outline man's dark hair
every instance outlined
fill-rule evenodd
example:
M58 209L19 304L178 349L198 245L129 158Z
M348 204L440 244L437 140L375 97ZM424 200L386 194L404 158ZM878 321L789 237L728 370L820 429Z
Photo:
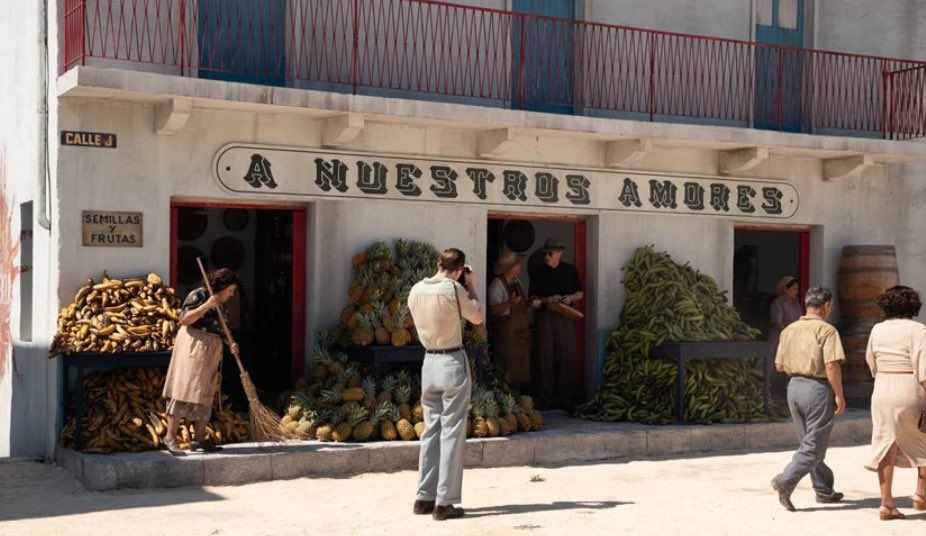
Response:
M464 252L456 248L448 248L441 253L438 263L439 268L448 272L452 272L463 269L466 261Z
M918 315L922 305L919 294L913 289L909 287L900 285L892 287L888 289L878 297L877 302L880 307L884 312L888 319L895 318L912 318Z
M232 285L241 286L239 276L233 271L227 268L221 268L208 273L207 277L214 293L218 293Z

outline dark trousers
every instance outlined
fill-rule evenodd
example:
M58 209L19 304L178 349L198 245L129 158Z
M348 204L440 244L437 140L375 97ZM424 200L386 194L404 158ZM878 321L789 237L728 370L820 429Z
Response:
M574 404L575 380L575 329L574 320L545 309L540 309L537 314L536 341L537 369L536 380L537 396L542 404L549 407L555 405L571 408Z

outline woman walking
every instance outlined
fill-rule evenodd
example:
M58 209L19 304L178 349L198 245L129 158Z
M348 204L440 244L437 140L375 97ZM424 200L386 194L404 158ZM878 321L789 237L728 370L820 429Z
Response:
M881 497L879 513L882 520L903 519L904 515L897 508L892 492L893 467L911 467L919 471L913 501L913 508L926 511L926 434L918 430L918 420L926 405L926 326L911 319L917 316L922 305L919 294L907 286L893 286L878 297L878 303L886 316L886 320L874 326L871 332L866 353L866 360L875 379L871 402L872 432L872 456L865 467L878 473Z
M191 451L213 451L221 449L211 441L206 441L206 424L210 419L218 378L218 370L223 354L223 332L216 309L233 296L240 285L239 277L231 270L223 268L210 272L207 276L214 294L211 298L206 288L200 287L190 292L182 306L180 316L180 327L175 342L162 396L169 399L167 406L168 424L164 442L165 448L173 455L184 455L177 442L176 435L181 418L194 422L194 436L191 445ZM237 356L238 346L233 343L230 347L231 352Z

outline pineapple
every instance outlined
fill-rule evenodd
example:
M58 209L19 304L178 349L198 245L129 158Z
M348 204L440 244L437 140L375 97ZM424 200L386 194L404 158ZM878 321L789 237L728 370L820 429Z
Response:
M346 402L340 406L339 412L341 416L345 418L356 408L361 406L356 402Z
M500 430L499 434L502 436L506 436L510 435L513 431L510 423L507 418L502 417L498 419L499 426ZM517 429L515 424L514 432Z
M298 423L297 430L296 430L300 437L305 438L310 438L315 437L316 431L312 421L307 420L303 420Z
M352 257L351 262L352 266L358 267L366 263L368 259L366 252L361 252L356 254Z
M529 415L531 423L531 430L539 430L543 424L543 417L541 413L536 410L532 410Z
M407 441L414 440L416 437L414 426L405 418L400 418L396 423L396 428L398 433L402 440Z
M323 389L320 394L319 401L322 406L329 408L336 407L340 405L342 401L342 392L336 384L333 388L327 389Z
M346 367L346 363L348 362L348 356L342 353L338 353L337 355L332 357L328 365L330 375L337 375L343 373Z
M374 340L376 327L373 320L372 315L361 315L359 324L356 329L352 332L351 336L353 344L360 346L369 346Z
M385 321L388 316L385 303L378 302L373 305L374 314L376 319L375 322L378 326L375 331L374 336L377 345L384 346L391 344L391 339L390 332L386 326Z
M403 347L410 343L412 338L410 332L406 328L402 327L398 327L393 331L392 331L390 339L393 346L398 347Z
M501 395L500 406L501 404L505 411L504 417L508 424L508 428L512 433L518 431L518 423L516 415L520 410L514 397L510 393Z
M376 382L374 376L366 376L362 382L362 386L364 393L363 405L366 410L371 411L375 408L376 400Z
M485 437L489 435L486 417L485 392L483 388L478 387L473 397L472 403L473 423L473 437Z
M349 301L356 305L362 303L363 296L367 286L370 284L371 272L367 266L360 266L354 268L354 278L350 284L348 291Z
M364 389L361 387L357 386L355 387L349 387L343 390L342 394L341 392L342 401L347 402L363 402L366 395Z
M485 418L487 431L490 437L494 437L499 435L501 430L498 418L499 411L498 404L495 398L494 392L488 389L485 393L484 397Z
M394 392L394 397L395 401L398 405L397 408L400 418L406 420L410 421L412 417L411 409L409 405L409 401L411 393L411 386L406 383L400 383Z
M383 272L388 272L392 265L392 249L387 242L377 241L367 249L367 255L369 259L373 261L374 269Z
M397 439L397 431L393 422L396 418L397 412L395 405L390 402L384 402L379 405L377 409L380 419L380 435L383 440L391 441Z
M282 417L281 422L281 426L286 427L289 423L293 422L293 420L291 416L287 414Z
M522 432L529 431L532 429L532 423L530 418L528 414L520 410L515 416L517 420L518 426L518 430Z
M396 386L396 380L395 376L390 375L385 377L382 383L382 392L378 395L377 402L379 403L388 402L392 402L392 393Z
M365 408L361 408L351 415L355 422L353 432L353 437L355 441L360 442L368 441L374 438L378 427L378 416L376 411L370 412Z
M339 317L340 324L344 325L348 325L349 321L356 311L355 307L351 304L348 304L342 311Z
M419 439L423 436L425 429L425 424L422 422L418 422L414 424L414 430L417 438Z
M316 427L316 440L324 442L331 441L334 428L330 420L330 413L326 411L319 414L318 420L319 424Z
M347 418L341 413L336 414L334 422L335 426L332 432L332 439L337 442L344 442L350 439L352 432L352 428Z
M412 407L412 420L414 423L423 422L423 407L420 402L416 401Z
M318 348L313 353L312 359L313 367L313 377L316 383L322 383L329 376L329 366L332 359L330 354L326 349Z

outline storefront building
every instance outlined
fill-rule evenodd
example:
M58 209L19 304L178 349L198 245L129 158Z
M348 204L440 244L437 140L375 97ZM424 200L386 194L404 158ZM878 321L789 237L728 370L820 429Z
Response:
M843 245L894 244L902 283L926 290L921 212L926 128L926 63L891 59L925 57L926 50L906 21L923 17L922 4L793 0L635 2L482 0L455 4L409 0L58 0L2 9L6 33L17 27L24 36L2 59L5 128L0 133L0 174L4 204L0 306L6 311L0 339L0 455L52 458L64 410L60 363L46 358L58 311L88 277L160 273L182 292L196 284L195 257L238 269L246 290L234 316L257 384L282 389L301 374L316 331L333 328L346 301L351 256L377 240L413 239L464 250L487 287L490 266L500 251L533 235L521 251L531 256L549 235L561 239L585 286L576 387L587 395L597 386L604 344L622 309L621 268L638 247L649 243L715 278L744 315L760 315L778 277L791 274L808 284L835 287ZM46 53L34 43L47 23L47 73L34 60Z

